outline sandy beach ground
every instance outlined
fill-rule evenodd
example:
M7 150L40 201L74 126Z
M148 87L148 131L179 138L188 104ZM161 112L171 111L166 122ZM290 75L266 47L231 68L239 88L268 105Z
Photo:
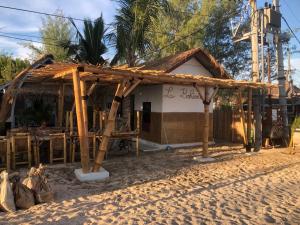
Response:
M75 179L73 170L80 165L66 166L58 165L48 168L49 180L56 194L54 202L46 204L37 205L27 210L19 211L15 213L0 213L0 224L157 224L300 224L300 153L289 155L285 149L265 150L257 154L248 155L237 146L233 148L215 148L211 150L217 161L209 163L201 163L193 160L194 156L200 155L200 150L194 149L181 149L151 153L143 153L141 157L129 156L115 157L105 162L104 166L111 174L110 178L101 182L81 183Z

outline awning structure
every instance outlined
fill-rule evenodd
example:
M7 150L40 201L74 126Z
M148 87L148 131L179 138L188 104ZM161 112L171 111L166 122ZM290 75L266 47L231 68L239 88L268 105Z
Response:
M113 129L114 123L119 105L123 98L129 95L138 85L146 84L169 84L194 86L203 102L205 115L203 141L203 155L207 157L208 151L209 115L209 106L214 96L219 88L234 88L238 89L245 88L253 89L270 88L274 86L266 83L257 83L249 81L239 81L227 78L214 78L202 75L172 74L157 70L147 70L140 67L129 68L125 66L113 67L106 67L83 64L67 63L52 63L28 71L27 82L39 83L44 82L55 82L63 80L64 83L69 83L73 84L75 101L77 122L81 156L82 172L89 172L88 136L88 123L86 97L90 95L94 88L96 83L99 85L117 85L115 96L113 100L109 114L108 119L96 159L93 167L93 171L98 171L104 158ZM87 83L92 84L87 91ZM209 91L209 88L214 88L214 92ZM204 91L200 91L200 87L204 87Z
M103 67L84 64L55 63L36 69L29 70L29 75L26 82L41 82L56 79L63 79L66 81L71 81L72 77L73 71L78 70L81 80L88 81L100 81L100 83L116 83L116 84L125 79L131 80L136 79L141 80L141 84L166 84L189 85L212 86L217 87L215 86L226 88L240 88L244 87L253 88L266 88L274 86L266 83L257 83L250 81L241 81L230 79L226 79L214 78L202 75L176 74L176 75L155 70L144 70L143 67L110 67Z

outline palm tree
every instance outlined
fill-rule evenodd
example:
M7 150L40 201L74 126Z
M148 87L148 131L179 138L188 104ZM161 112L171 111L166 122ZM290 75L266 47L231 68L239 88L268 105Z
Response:
M149 31L152 24L157 19L158 13L162 10L168 11L169 7L167 0L114 0L118 2L120 7L114 21L113 25L114 29L113 32L108 35L109 41L114 45L116 49L116 53L111 63L112 65L118 62L126 62L129 66L133 66L137 63L138 57L142 57L150 46L150 42L146 34Z
M102 15L93 22L91 20L87 19L84 20L84 26L83 33L81 33L72 19L69 19L75 28L77 32L78 44L73 44L70 42L63 45L69 49L70 53L76 61L89 63L95 65L103 65L106 61L102 55L107 52L107 47L105 46L104 39L105 33L106 31Z

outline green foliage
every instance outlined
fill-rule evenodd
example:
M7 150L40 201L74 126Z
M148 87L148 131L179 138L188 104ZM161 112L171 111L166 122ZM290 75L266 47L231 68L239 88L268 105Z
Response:
M114 31L108 35L109 40L116 48L117 52L111 63L111 64L115 64L118 62L126 62L130 66L134 66L137 62L138 58L142 57L150 46L150 37L145 34L149 32L151 27L155 25L159 12L164 11L168 11L168 4L166 0L114 0L119 4L119 8L113 24L114 28Z
M64 45L69 49L69 54L76 60L80 62L84 62L96 65L100 64L101 65L106 62L102 55L107 52L107 49L104 42L105 33L106 31L102 15L93 22L90 20L84 20L84 25L83 34L79 30L72 19L71 22L75 28L77 32L78 44L72 44L70 41Z
M42 26L40 29L40 34L42 39L42 43L43 43L42 47L37 47L31 43L32 44L23 44L27 47L32 50L33 54L33 59L37 58L44 54L53 54L55 61L63 61L69 59L69 49L63 47L62 44L64 43L71 42L73 34L72 26L69 20L65 18L59 17L55 17L47 16L42 19ZM63 16L63 12L60 10L58 10L54 13Z
M15 76L17 74L24 69L30 65L29 61L28 60L24 60L17 58L12 58L14 57L7 55L3 54L1 55L0 56L0 84L12 80Z
M296 116L291 126L291 130L292 134L291 136L293 136L293 132L294 132L296 128L300 128L300 116Z
M232 40L230 19L234 18L240 14L242 4L227 0L221 1L174 0L170 0L171 14L160 13L156 22L152 27L150 31L147 35L151 42L151 49L146 60L154 59L173 54L177 52L186 50L197 47L201 47L206 49L235 77L239 76L249 69L246 65L249 65L250 55L249 51L250 47L249 43L242 42L235 44Z

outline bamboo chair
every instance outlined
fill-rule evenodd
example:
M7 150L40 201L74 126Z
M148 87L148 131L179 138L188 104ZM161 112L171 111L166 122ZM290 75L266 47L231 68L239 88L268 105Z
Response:
M11 162L11 156L10 143L10 139L8 137L4 136L0 136L0 155L1 161L0 170L2 170L6 169L7 172L10 172Z
M32 163L32 137L29 133L15 133L13 134L12 134L10 139L11 145L12 166L13 169L15 169L17 164L18 165L24 165L28 164L28 167L31 167Z
M50 136L49 142L50 140L50 161L49 159L50 164L53 164L54 161L63 161L66 165L67 161L67 140L66 133L55 133L57 134L52 134L48 135Z

